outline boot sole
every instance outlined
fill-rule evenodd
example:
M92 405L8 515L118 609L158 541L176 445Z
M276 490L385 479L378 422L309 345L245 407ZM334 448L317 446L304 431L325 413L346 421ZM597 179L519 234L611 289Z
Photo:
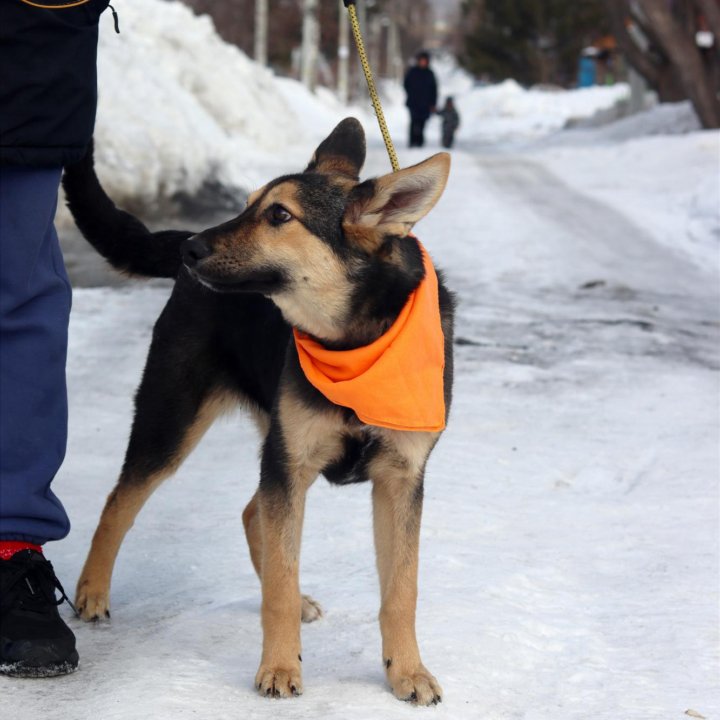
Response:
M79 658L77 651L74 651L66 660L39 666L28 665L22 662L17 662L9 663L0 661L0 673L9 677L28 678L41 678L54 677L71 674L77 670Z

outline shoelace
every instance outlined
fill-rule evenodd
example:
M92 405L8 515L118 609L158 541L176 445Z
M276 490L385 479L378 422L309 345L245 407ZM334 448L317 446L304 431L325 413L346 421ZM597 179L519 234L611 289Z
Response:
M21 595L24 606L29 607L35 606L37 610L42 610L43 600L47 603L58 606L66 601L77 617L79 614L77 609L67 595L62 585L56 576L51 563L46 560L39 561L19 560L11 559L5 562L19 566L3 585L2 599L0 597L0 605L3 611L12 606ZM55 589L59 590L61 596L58 600L55 595ZM35 584L31 580L36 580Z

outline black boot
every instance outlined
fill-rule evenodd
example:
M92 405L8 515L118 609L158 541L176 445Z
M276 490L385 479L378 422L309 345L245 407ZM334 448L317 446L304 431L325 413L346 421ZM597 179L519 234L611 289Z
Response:
M75 636L59 615L57 607L65 600L72 605L56 577L51 564L42 554L33 550L23 550L16 553L8 560L0 560L0 673L20 677L49 677L73 672L78 666L78 654L75 648ZM61 599L57 600L55 594L56 587L61 592Z

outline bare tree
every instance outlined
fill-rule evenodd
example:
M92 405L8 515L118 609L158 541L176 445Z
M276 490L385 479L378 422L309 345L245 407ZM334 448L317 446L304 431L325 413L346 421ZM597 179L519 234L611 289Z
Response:
M308 89L314 90L317 82L317 70L319 50L320 33L317 14L318 10L318 0L304 0L303 5L301 70L301 80Z
M342 3L313 0L182 0L199 13L206 13L211 16L220 35L262 63L264 45L266 62L279 73L305 72L304 79L312 86L316 81L319 66L325 70L321 80L327 84L338 84L340 94L344 95L341 78L347 65L349 78L348 94L362 97L365 92L365 82L351 41L343 43L340 38L342 23L347 23L347 11ZM383 67L389 76L402 75L402 57L408 58L423 47L429 33L430 9L429 0L358 0L357 11L361 19L365 16L369 22L363 23L363 33L369 50L372 43L370 28L372 17L381 16L380 49L373 58L373 71L382 76ZM293 60L302 44L303 27L306 32L307 64L293 67ZM334 79L331 75L332 70L338 72ZM375 49L379 45L375 37ZM389 22L382 20L386 15Z
M347 104L349 99L349 59L350 55L349 42L349 19L344 5L343 0L338 0L338 44L337 55L338 59L337 72L337 88L339 99L343 104Z
M267 41L268 19L268 0L255 0L255 16L254 39L254 58L260 65L267 65Z
M399 37L400 53L407 60L414 56L418 51L424 49L431 34L432 9L428 0L394 0L390 2L385 2L384 6L396 25Z
M715 0L674 0L669 3L656 0L608 0L608 6L615 36L627 60L658 93L662 102L690 99L703 126L709 128L720 128L720 102L718 98L718 59L717 46L719 42L720 13ZM695 38L698 28L697 19L701 12L714 34L715 48L705 51L698 47Z
M387 36L387 44L386 57L387 55L386 75L397 82L401 82L403 77L403 62L400 47L400 39L397 22L394 17L390 16L389 20Z

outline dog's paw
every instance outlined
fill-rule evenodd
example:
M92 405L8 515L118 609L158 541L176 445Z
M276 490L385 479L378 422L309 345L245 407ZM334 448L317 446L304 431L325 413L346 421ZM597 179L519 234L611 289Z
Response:
M86 621L95 621L105 619L110 619L110 613L109 592L106 590L94 590L88 581L81 581L78 586L75 602L75 606L80 617Z
M442 690L435 677L431 674L421 665L412 672L404 672L399 668L394 668L391 662L387 669L388 678L394 695L401 700L424 706L442 702Z
M322 608L318 602L308 595L302 595L302 607L301 616L302 622L309 623L319 619L323 616Z
M255 679L255 687L261 695L269 697L282 698L302 695L303 690L301 672L299 667L283 668L271 667L261 664Z

